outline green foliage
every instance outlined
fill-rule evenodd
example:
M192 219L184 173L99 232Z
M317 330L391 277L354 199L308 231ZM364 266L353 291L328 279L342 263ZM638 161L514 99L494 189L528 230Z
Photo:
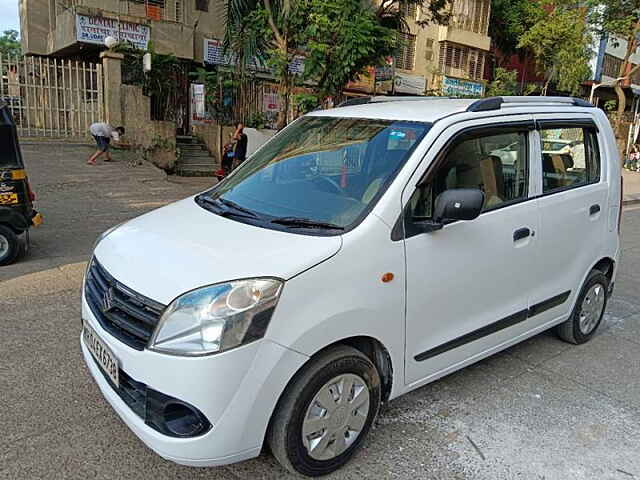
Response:
M518 94L517 70L509 70L499 67L495 69L493 81L488 84L486 90L486 97L499 96L509 96Z
M518 52L518 45L519 39L543 17L545 13L541 2L528 0L492 0L491 5L491 15L489 25L489 35L497 47L505 54L510 55Z
M245 126L249 128L262 129L266 128L268 122L266 116L261 112L251 112L245 122Z
M293 102L297 109L301 114L307 113L317 108L320 104L320 100L318 96L313 94L298 94L293 96Z
M612 112L612 111L616 110L617 106L617 101L615 100L609 100L604 103L604 110L608 112Z
M19 56L21 55L21 45L19 39L19 35L18 31L14 30L5 30L1 36L0 34L0 54L4 55Z
M592 41L584 16L584 12L579 9L565 8L556 5L552 11L544 16L522 35L518 44L518 48L527 48L535 55L540 73L545 75L546 83L543 93L545 94L550 83L555 82L558 89L575 94L579 92L581 84L590 74L589 62L591 53L590 48Z
M212 70L208 70L199 66L195 72L191 72L190 75L194 82L203 84L205 87L205 95L206 111L218 122L229 123L232 116L232 104L225 105L224 98L225 89L237 88L240 82L233 71L219 68Z
M589 20L601 31L627 40L634 37L638 32L638 22L640 22L640 0L589 0L588 5L590 8Z
M353 80L369 66L381 64L384 58L394 52L396 40L396 31L380 25L374 11L365 4L351 0L297 0L297 13L307 20L305 27L299 34L298 44L303 45L305 53L305 66L304 79L314 81L318 95L322 98L339 94L347 83Z
M408 31L409 27L405 13L405 8L411 6L416 6L420 8L421 14L421 18L417 23L423 27L430 24L447 25L451 18L451 8L452 0L383 0L378 2L378 7L376 13L381 25L394 30Z

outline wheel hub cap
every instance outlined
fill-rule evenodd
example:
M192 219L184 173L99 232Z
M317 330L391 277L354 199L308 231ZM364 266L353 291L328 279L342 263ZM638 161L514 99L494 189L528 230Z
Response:
M309 456L316 460L329 460L341 454L351 446L360 435L368 417L369 410L370 392L364 380L359 376L352 374L344 374L332 379L320 388L308 408L302 426L302 439Z
M596 328L602 313L604 307L606 294L604 286L598 283L592 286L588 291L583 300L581 307L579 319L579 326L581 331L584 335L588 335Z

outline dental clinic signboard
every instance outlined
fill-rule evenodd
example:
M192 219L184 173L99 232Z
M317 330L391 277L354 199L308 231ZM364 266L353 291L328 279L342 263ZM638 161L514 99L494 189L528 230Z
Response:
M122 21L115 19L96 16L81 15L77 13L76 18L76 37L79 42L103 45L106 37L111 36L123 43L128 43L140 50L147 50L148 45L150 38L150 26Z
M455 78L444 76L442 83L442 92L445 96L456 97L482 97L484 94L484 84L479 82Z

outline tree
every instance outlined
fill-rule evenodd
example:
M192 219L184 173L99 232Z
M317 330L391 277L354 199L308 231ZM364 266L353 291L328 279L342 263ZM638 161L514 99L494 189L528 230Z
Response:
M381 64L385 57L393 54L396 44L396 31L381 25L373 9L366 4L349 0L299 0L299 12L309 20L303 33L305 53L305 68L304 79L314 81L320 100L340 94L347 83L353 80L367 67Z
M487 97L498 96L509 96L518 94L518 89L517 70L509 70L499 67L495 71L493 81L487 85L486 94Z
M556 4L549 6L549 12L538 20L531 28L520 37L518 48L527 48L534 54L540 73L545 75L545 84L542 90L542 95L546 95L550 85L553 81L559 90L566 91L575 94L579 93L582 82L587 79L590 73L589 63L591 54L590 47L592 39L585 17L585 11L580 8L567 8Z
M422 26L434 23L441 25L446 25L451 19L451 12L452 0L383 0L378 3L376 14L382 26L402 31L408 31L408 25L406 20L405 9L409 7L420 7L421 14L421 18L417 23Z
M607 34L613 37L614 41L625 40L627 44L624 57L618 73L618 77L614 83L614 87L618 98L618 107L614 122L614 129L620 150L624 150L623 125L623 115L626 108L626 97L623 87L624 83L640 69L640 65L633 66L630 58L639 46L638 37L640 33L640 0L592 0L590 4L591 8L590 20L597 27L599 35Z
M545 14L541 2L528 0L492 0L491 5L491 13L489 25L489 35L496 47L505 55L511 55L522 52L518 47L519 39L541 19Z
M19 39L19 35L18 31L14 30L5 30L1 36L0 34L0 54L4 56L5 55L17 56L21 55L21 45Z
M250 17L256 22L252 25L254 29L265 34L267 51L265 56L269 59L269 63L279 81L280 96L284 100L278 118L278 129L286 126L291 91L293 84L289 66L294 57L298 47L295 42L295 35L304 19L300 18L295 11L298 0L227 0L226 7L226 22L225 45L230 45L233 40L234 34L246 24L246 19Z
M384 0L377 2L366 0L332 0L325 2L318 0L227 0L225 5L226 19L225 45L229 47L250 18L251 27L260 33L249 38L263 38L265 42L262 48L254 41L256 55L260 49L279 83L280 96L283 100L278 119L279 129L286 124L292 88L296 79L289 67L296 56L305 56L305 78L318 82L318 92L319 96L335 94L368 65L375 65L386 55L393 54L391 34L407 28L404 6L418 5L422 7L421 25L432 22L446 23L450 16L449 7L451 0Z

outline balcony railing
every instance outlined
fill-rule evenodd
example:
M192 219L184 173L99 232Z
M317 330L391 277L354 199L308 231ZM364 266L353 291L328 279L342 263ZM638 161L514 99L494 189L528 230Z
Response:
M64 7L71 6L80 6L103 9L105 11L153 20L163 21L184 22L184 5L183 0L125 0L102 2L99 0L63 0Z

